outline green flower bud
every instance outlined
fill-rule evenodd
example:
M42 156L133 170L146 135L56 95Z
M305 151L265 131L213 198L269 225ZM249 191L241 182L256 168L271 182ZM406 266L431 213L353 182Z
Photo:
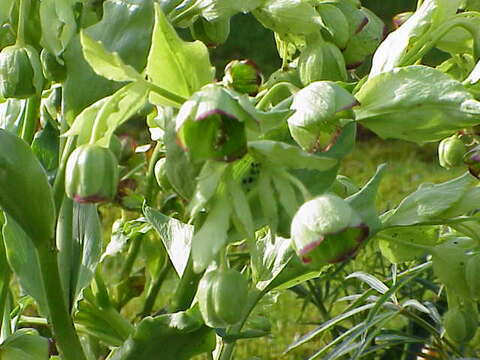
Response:
M47 80L59 83L65 81L67 73L66 71L66 67L58 62L57 58L47 50L43 49L40 54L40 58L42 66L43 75Z
M333 263L340 262L355 254L362 243L368 237L369 229L362 221L360 217L352 207L344 200L336 195L327 193L307 202L300 207L293 219L291 227L291 234L293 243L297 253L302 259L304 263L311 265L313 267L318 268L328 263Z
M66 192L70 198L80 203L93 203L107 201L113 199L116 193L119 180L118 162L111 150L94 144L84 144L74 150L67 161L65 182Z
M209 47L213 48L226 42L229 36L230 32L230 18L222 18L215 21L208 21L203 18L199 18L190 28L193 39L201 41Z
M39 54L32 46L24 46L14 45L4 48L0 53L0 95L4 98L27 98L41 92L43 88L43 82L44 82Z
M305 86L313 82L322 80L341 81L346 81L348 77L346 68L344 58L339 48L317 36L307 39L307 46L302 52L298 60L298 68L301 81Z
M249 116L227 90L215 85L209 85L193 95L191 99L184 103L176 119L177 141L184 150L189 152L191 159L197 162L207 160L225 161L229 162L241 158L247 151L247 144L245 122L251 120Z
M353 2L348 0L343 1L341 0L333 3L337 8L341 10L347 21L349 25L349 38L360 32L366 26L369 21L365 13L360 10L361 5L357 2Z
M243 310L246 304L248 296L248 282L242 274L235 270L231 269L223 270L217 269L206 273L201 280L199 284L197 296L201 314L206 324L211 327L216 328L223 328L234 325L240 321L244 315Z
M262 76L256 64L250 60L235 60L226 65L225 72L225 76L223 80L226 86L231 88L239 92L254 96L258 93L259 88L262 82Z
M450 339L457 343L466 343L472 339L475 334L476 330L476 321L468 314L464 311L458 308L454 308L447 311L444 317L443 322L444 327L446 333Z
M368 9L362 8L360 11L364 13L368 20L368 23L357 33L349 40L343 52L347 69L353 69L361 65L367 57L373 54L381 42L385 37L387 32L387 28L381 19Z
M169 180L167 176L166 162L166 158L160 158L155 165L154 171L156 180L161 189L165 191L167 191L171 189L171 185Z
M466 147L462 140L456 135L443 139L440 143L438 149L439 162L442 167L449 169L463 164L463 158L466 151Z

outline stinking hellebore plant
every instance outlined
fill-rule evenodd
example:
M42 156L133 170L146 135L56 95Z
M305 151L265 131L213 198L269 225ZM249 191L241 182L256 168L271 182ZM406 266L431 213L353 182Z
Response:
M424 341L443 350L445 357L472 355L474 330L478 325L480 229L478 223L480 157L479 153L480 97L480 15L476 1L426 0L396 19L395 31L389 32L381 19L357 0L201 0L104 0L1 0L0 13L0 359L125 360L186 360L205 353L212 360L234 359L237 340L268 336L272 330L264 311L271 292L291 289L301 295L345 265L369 243L396 266L429 256L434 278L433 289L440 283L449 304L436 313L434 325L412 313L411 318L435 335ZM440 141L438 155L441 167L465 170L465 174L439 184L425 184L382 214L374 206L379 185L388 168L382 165L364 186L338 173L343 159L354 150L358 124L385 140L396 139L421 144ZM246 12L262 26L273 32L282 67L267 77L252 60L232 59L217 82L209 48L221 46L235 30L231 17ZM366 305L371 311L361 327L344 328L320 353L341 354L356 359L370 351L381 351L368 329L385 323L371 303ZM401 306L394 294L363 274L382 294L398 310ZM311 300L327 320L329 312L320 292L313 290ZM194 41L185 41L176 30L189 28ZM311 340L320 330L299 339L289 350ZM422 60L435 49L441 49L443 58ZM173 295L164 289L165 279L173 280ZM394 277L392 287L406 285ZM371 299L368 293L354 299ZM334 318L329 327L343 320Z

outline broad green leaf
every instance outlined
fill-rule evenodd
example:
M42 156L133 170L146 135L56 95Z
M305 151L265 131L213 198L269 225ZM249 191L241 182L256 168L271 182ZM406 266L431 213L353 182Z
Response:
M215 334L213 330L204 326L198 311L195 308L188 311L162 315L155 317L145 317L137 326L134 334L128 338L124 344L111 355L111 360L150 360L156 358L161 354L161 358L165 360L187 360L196 355L213 351L216 343L215 338Z
M272 236L270 232L262 238L256 241L256 246L252 254L252 267L254 280L256 283L256 288L261 291L265 290L283 270L286 267L294 253L293 249L291 247L291 240L285 238Z
M439 229L435 226L413 226L411 227L400 227L387 229L380 232L377 237L380 250L383 256L393 263L398 264L413 260L425 255L429 249L416 246L414 245L427 246L434 246L438 239L439 235Z
M419 65L399 68L387 73L383 73L369 79L356 95L361 105L355 109L356 120L383 138L395 138L419 143L435 141L442 139L461 129L479 124L480 104L464 87L461 83L435 69Z
M97 74L110 80L122 82L123 81L133 81L142 79L142 76L131 66L125 64L118 53L114 52L108 52L100 41L96 41L89 36L84 31L80 31L80 40L85 58L90 65Z
M265 219L266 223L270 228L273 233L277 233L276 232L278 225L278 210L277 199L273 188L271 176L265 171L261 171L258 182L258 195L263 216Z
M467 173L459 177L444 183L438 184L423 184L414 192L408 196L394 209L382 215L381 219L384 226L405 226L419 224L442 218L442 214L457 203L467 191L470 185L474 182L474 178Z
M77 116L71 127L63 136L78 136L77 141L77 145L88 143L93 135L97 143L106 147L108 146L112 135L119 126L128 120L144 106L147 101L148 93L148 88L144 83L136 82L127 85L120 89L110 97L104 98L98 101L84 110L79 116Z
M48 310L45 292L43 283L38 255L32 241L12 217L5 214L6 222L3 226L3 237L5 245L6 254L10 267L15 274L21 286L25 292L34 298L38 305L40 310L44 315L48 315Z
M93 277L97 264L99 263L102 249L101 223L95 205L74 203L71 199L65 198L61 208L57 228L57 246L59 250L58 257L58 262L61 269L60 275L65 293L65 298L70 306L74 304L82 290L89 285Z
M206 161L202 168L197 178L197 183L196 188L189 206L191 217L193 217L206 206L208 202L215 194L220 183L222 177L229 163L213 161Z
M323 171L333 168L338 162L335 158L323 155L317 155L305 152L297 147L286 143L268 140L257 140L248 143L249 151L253 156L261 161L265 161L272 164L290 169L306 169Z
M100 41L109 53L118 53L124 63L133 67L136 71L141 72L145 67L151 40L154 19L153 6L153 0L125 0L121 1L107 0L103 3L103 17L101 21L83 31L95 41ZM88 106L105 97L111 95L125 84L108 80L96 74L84 58L79 35L75 35L63 55L68 71L68 75L64 85L64 97L67 120L70 124L77 115Z
M36 246L47 246L54 237L55 209L52 190L42 166L27 143L16 136L0 128L0 207L19 224L33 241Z
M155 229L160 236L166 249L172 263L179 277L182 277L186 267L190 253L192 242L194 228L190 225L183 223L178 220L166 216L154 209L147 206L145 206L143 210L145 216Z
M77 25L73 7L77 1L73 0L65 0L61 1L53 0L42 0L40 3L40 16L42 39L43 46L52 54L57 56L62 54L70 41L76 33Z
M347 198L346 200L356 211L369 228L369 234L371 235L378 231L382 226L377 213L375 203L378 190L381 180L385 174L386 166L384 165L379 165L375 174L363 188L358 192Z
M204 223L195 233L192 240L192 255L195 273L198 273L206 269L214 259L223 246L225 246L228 240L227 234L230 227L230 217L232 210L232 206L229 199L225 196L221 196L215 199Z
M301 204L297 198L295 190L289 180L282 176L276 176L272 177L273 183L276 190L278 196L279 202L285 210L289 217L293 217Z
M0 358L3 360L49 360L49 342L47 338L39 336L36 330L23 328L17 331L6 339L0 346Z
M246 195L239 182L233 179L229 179L227 183L228 195L232 205L233 213L236 223L240 224L241 231L244 235L249 237L250 239L254 239L254 223L249 203Z
M401 65L403 59L409 50L415 43L430 33L447 19L455 15L461 1L459 0L425 0L419 9L397 30L389 34L379 47L374 55L370 78L374 77L381 73L388 72Z
M168 21L157 3L155 6L155 23L152 40L152 44L148 58L146 70L147 75L154 84L178 95L188 98L196 91L205 85L212 82L214 78L214 70L211 65L208 50L204 44L200 41L190 42L183 41L177 34L174 28ZM151 101L156 104L171 105L170 102L152 93Z

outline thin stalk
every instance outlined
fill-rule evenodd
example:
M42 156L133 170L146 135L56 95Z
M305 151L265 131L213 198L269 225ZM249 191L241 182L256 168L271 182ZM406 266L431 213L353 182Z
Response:
M132 271L134 263L139 253L141 242L143 235L139 235L132 238L132 242L128 251L127 257L125 262L121 271L121 276L120 274L121 279L125 279L129 277Z
M28 12L30 4L30 0L20 0L18 23L16 45L23 46L25 45L25 19L28 18Z
M178 95L158 86L152 83L145 80L142 81L149 87L151 91L156 92L157 94L174 103L179 107L185 102L188 100L182 96Z
M290 83L286 82L281 82L276 84L271 88L268 91L258 103L256 107L257 109L262 110L266 110L267 105L271 103L272 99L281 91L285 89L291 93L289 94L294 94L300 90L294 85Z
M57 214L59 214L62 202L65 195L65 177L66 165L68 158L75 147L75 141L74 137L68 137L62 154L57 173L54 183L53 188L54 199L56 208Z
M142 312L142 316L148 316L152 311L157 297L162 285L171 269L170 263L168 261L160 272L150 288L147 295Z
M57 260L57 251L54 247L46 246L40 246L37 249L41 270L41 274L43 282L50 319L49 320L53 328L53 332L56 340L58 349L63 360L86 360L81 344L78 337L63 294Z
M172 300L170 307L170 312L175 313L173 312L183 311L188 309L192 303L196 293L199 281L203 275L203 272L198 274L194 272L193 267L193 261L191 256L190 256L186 267L178 285Z
M37 121L39 116L40 96L35 95L26 100L26 104L24 112L23 125L21 137L23 140L29 144L31 144L33 140L37 126Z
M162 153L163 148L163 144L157 142L151 157L149 164L147 175L147 185L145 199L147 205L151 206L154 199L155 189L156 188L155 169L156 162L159 160Z

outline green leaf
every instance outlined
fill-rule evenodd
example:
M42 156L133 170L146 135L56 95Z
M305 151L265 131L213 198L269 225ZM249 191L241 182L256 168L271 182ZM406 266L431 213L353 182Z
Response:
M133 67L136 71L141 72L145 67L148 53L150 46L154 17L152 0L126 0L122 1L106 0L103 4L103 17L101 21L83 31L94 40L101 42L107 51L111 53L117 52L124 63ZM73 120L83 109L101 99L112 94L125 84L108 80L96 74L84 58L79 35L76 35L67 48L63 56L68 70L68 75L64 85L64 98L67 120L70 125Z
M156 85L178 95L188 98L196 91L205 85L212 82L214 78L214 69L211 65L208 50L204 44L200 41L190 42L183 41L177 34L174 28L168 21L157 3L155 6L155 24L153 32L152 44L148 58L146 72L149 79ZM152 94L151 101L156 104L167 105L171 105L170 102L156 94Z
M59 268L62 269L60 275L65 294L65 298L70 306L74 304L82 290L89 285L94 275L95 270L100 260L102 249L101 223L97 211L96 206L91 204L81 204L74 202L66 197L63 202L59 217L57 228L57 246L59 250L58 257Z
M355 110L356 120L383 138L396 138L420 143L440 140L463 128L479 124L480 104L464 87L461 83L435 69L420 65L399 68L387 73L383 73L369 79L355 95L362 105Z
M164 215L151 207L145 206L143 210L146 218L155 229L160 236L166 249L172 263L179 277L182 277L188 262L192 244L193 233L194 229L192 225L185 224L173 218Z
M277 277L287 265L294 254L294 252L291 246L291 240L285 238L272 236L270 232L262 238L256 241L256 246L252 254L252 263L253 277L256 284L256 288L261 291L265 290Z
M300 205L296 195L295 190L290 182L285 177L281 176L274 176L272 178L274 186L278 195L279 202L286 211L289 217L293 217L298 209Z
M438 184L423 184L414 192L408 196L394 209L382 215L381 219L384 226L406 226L420 224L437 219L442 218L442 214L457 203L467 191L469 187L474 181L473 177L467 173L459 177L444 183Z
M12 98L0 103L0 128L8 131L14 134L20 134L20 130L22 125L26 106L26 100L20 99L14 99Z
M375 174L363 188L358 192L347 198L346 200L359 215L369 228L369 234L372 235L382 227L380 220L377 213L375 203L379 185L385 173L386 167L385 165L379 165Z
M420 8L398 29L391 33L387 37L378 48L374 56L372 67L370 74L370 78L374 77L381 73L388 72L401 65L403 59L409 50L415 43L430 33L447 19L455 15L460 4L460 0L425 0Z
M113 95L102 99L98 101L84 110L75 119L71 127L63 136L78 136L77 141L77 146L90 142L92 136L94 136L97 143L103 146L108 147L112 135L119 126L128 120L144 106L147 101L148 93L148 88L144 83L138 82L127 85L120 89Z
M213 330L204 326L197 309L195 308L188 311L162 315L155 317L146 317L139 323L134 334L111 356L111 360L150 360L156 358L161 354L162 359L167 360L187 360L196 355L213 351L215 347L215 334Z
M49 360L49 342L47 338L39 336L36 330L32 329L20 329L6 339L0 346L0 358L3 360Z
M40 3L40 16L42 39L43 46L52 54L57 56L62 54L62 53L76 33L77 25L73 8L77 1L73 0L55 1L57 0L42 0Z
M41 312L46 316L48 315L48 308L43 283L38 255L32 241L11 216L5 215L6 222L3 226L3 236L8 263L18 279L21 286L25 292L34 298L38 305Z
M131 66L125 64L117 52L108 52L100 41L96 41L86 34L85 31L80 31L80 40L85 58L90 65L97 74L110 80L122 82L123 81L133 81L142 79L141 75Z
M308 153L298 148L298 147L281 142L268 140L257 140L248 143L249 151L252 155L254 157L262 161L266 161L272 164L290 169L301 169L320 170L322 171L330 169L336 165L338 161L331 157L323 155L316 155Z
M27 143L16 136L0 128L0 207L20 225L33 241L36 246L48 246L53 239L55 218L55 208L52 191L43 168Z
M205 207L208 202L215 194L220 183L222 177L229 163L214 161L206 161L202 168L197 178L197 185L191 201L189 204L190 214L192 218Z
M220 196L214 200L212 207L208 214L206 219L202 226L194 234L192 242L192 255L194 266L194 270L197 274L207 268L209 264L213 261L222 247L226 245L228 238L227 234L230 227L230 217L232 210L232 206L229 200L226 196Z
M40 162L47 173L50 183L52 182L59 164L59 131L49 122L47 122L43 130L42 130L36 134L31 146L33 152Z
M231 178L230 178L227 183L228 194L231 201L234 216L240 226L240 232L251 239L254 239L254 231L255 231L253 218L249 203L246 195L239 182Z
M276 232L278 225L278 208L276 196L272 184L272 179L270 175L265 171L261 171L258 182L258 195L262 212L267 224L270 228L273 233L277 233Z

